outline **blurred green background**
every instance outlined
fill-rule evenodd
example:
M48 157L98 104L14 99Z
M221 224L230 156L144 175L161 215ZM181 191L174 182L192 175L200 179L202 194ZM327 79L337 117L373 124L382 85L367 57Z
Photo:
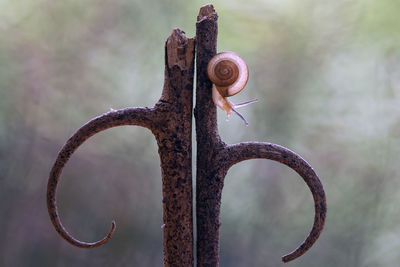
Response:
M109 230L111 219L117 220L117 230L112 240L101 248L86 250L73 247L59 237L52 226L46 210L45 195L48 174L58 151L71 134L91 118L113 109L135 106L152 106L159 98L163 83L164 42L175 26L181 28L190 36L194 36L196 16L203 1L145 1L133 0L99 1L0 0L0 230L0 266L162 266L162 240L161 177L156 143L149 131L136 127L122 127L108 130L88 140L73 156L64 171L58 191L59 212L64 225L76 238L86 241L98 240ZM400 3L395 0L248 0L222 0L213 2L219 16L219 36L218 51L229 50L239 53L249 64L250 79L245 91L231 99L235 103L258 97L259 102L241 110L251 124L247 127L234 115L228 122L219 110L219 128L223 139L228 143L254 140L271 142L285 146L303 156L319 174L327 193L328 211L326 226L320 238L309 252L289 265L294 266L397 266L400 259L400 172L397 165L400 147ZM221 237L221 266L283 266L279 258L294 249L308 234L314 215L312 196L301 178L285 166L265 160L253 160L234 166L228 173L223 194Z

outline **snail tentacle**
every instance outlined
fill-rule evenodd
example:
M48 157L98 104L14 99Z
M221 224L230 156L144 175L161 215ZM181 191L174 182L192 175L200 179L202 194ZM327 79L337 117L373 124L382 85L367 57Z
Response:
M235 109L236 108L240 108L254 103L258 102L258 99L251 99L253 100L246 101L238 104L234 104Z
M248 122L241 113L239 113L236 109L232 108L232 111L241 118L244 122L247 127L249 124Z

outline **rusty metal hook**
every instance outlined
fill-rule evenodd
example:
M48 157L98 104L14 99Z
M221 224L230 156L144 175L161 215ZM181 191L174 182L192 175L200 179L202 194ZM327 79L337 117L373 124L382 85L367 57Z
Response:
M115 230L115 224L113 220L111 229L107 236L101 240L93 243L82 242L72 237L66 230L60 220L56 204L56 191L62 170L73 153L83 142L98 132L117 126L128 125L134 125L148 128L152 133L157 141L162 171L163 213L164 260L165 266L193 266L194 259L193 254L192 186L191 153L192 114L195 43L194 38L187 38L181 29L174 29L165 44L165 75L163 91L160 99L152 108L129 108L111 111L93 119L81 127L65 144L61 150L51 170L47 188L47 203L49 215L56 230L64 239L73 245L84 248L93 248L105 244L111 237Z
M124 125L136 125L150 128L152 110L148 108L126 108L128 109L114 110L95 118L88 122L75 132L68 140L59 152L56 160L51 170L47 188L47 202L48 212L52 222L56 230L66 241L75 246L83 248L91 248L98 247L106 243L111 238L115 231L116 225L115 221L112 221L111 231L102 239L98 241L90 243L80 241L74 238L63 226L59 217L56 202L56 196L57 186L63 169L71 156L82 143L95 134L104 130L114 127Z
M212 84L207 75L207 67L209 62L217 53L218 16L213 6L209 4L204 6L200 10L196 27L197 57L197 80L195 118L196 122L197 157L196 197L197 235L201 237L197 242L197 258L199 266L219 266L219 242L220 212L221 200L225 177L230 167L240 161L257 158L263 158L277 161L286 165L295 170L305 181L313 194L315 206L315 214L313 228L303 243L294 251L282 257L284 263L295 259L305 253L315 243L323 228L326 216L326 202L325 193L318 177L309 164L295 153L284 147L270 143L254 142L243 143L227 146L220 137L218 131L216 107L212 100Z
M317 240L323 229L326 217L326 199L323 187L317 175L311 166L302 158L294 152L284 147L275 144L260 142L244 142L234 145L227 146L222 152L222 156L228 164L227 168L228 168L242 161L251 159L262 158L277 161L293 169L301 176L308 186L313 196L315 209L315 213L313 226L308 236L296 250L282 257L282 262L289 262L303 255L315 242Z

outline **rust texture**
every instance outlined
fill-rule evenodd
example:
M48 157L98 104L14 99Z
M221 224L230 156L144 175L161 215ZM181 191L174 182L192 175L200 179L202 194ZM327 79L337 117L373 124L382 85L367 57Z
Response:
M212 84L206 74L207 62L216 54L217 38L217 15L212 5L205 5L200 10L196 26L196 70L197 79L195 116L196 124L197 157L196 192L197 249L197 266L219 266L219 237L220 217L221 195L226 174L231 166L242 161L257 158L263 158L273 160L286 165L296 171L303 179L311 190L315 204L315 214L313 226L308 236L298 248L289 254L282 257L284 263L295 259L303 254L312 246L319 236L323 228L326 216L326 203L325 194L321 183L317 175L308 163L298 155L288 149L274 144L257 142L250 142L227 146L221 139L218 133L216 109L211 96Z
M219 237L221 196L223 185L223 178L225 175L215 161L216 155L227 145L221 141L218 133L217 124L217 114L216 107L212 100L212 84L207 75L207 64L216 53L217 35L217 16L212 5L206 5L201 8L197 19L196 30L196 75L197 79L196 90L196 104L194 112L195 117L197 149L196 180L196 216L197 238L197 266L218 266L219 258Z
M147 128L154 134L159 148L162 176L163 234L164 266L194 266L193 255L192 174L192 154L191 141L195 44L194 39L187 38L181 30L175 28L165 44L165 76L163 92L159 101L152 108L128 108L109 112L93 119L84 125L68 140L59 153L50 174L47 190L47 202L50 218L57 232L72 245L85 248L97 247L107 242L115 231L115 224L113 220L110 232L100 241L90 243L80 241L72 237L63 226L58 215L56 200L56 190L62 171L72 154L84 142L96 133L113 127L125 125L134 125ZM207 64L216 53L217 39L217 14L211 4L202 7L197 18L196 31L196 72L196 105L194 112L196 127L197 154L196 194L197 243L197 266L219 266L219 235L221 196L225 177L230 167L239 162L250 159L261 158L277 161L295 170L303 179L308 186L313 196L315 204L314 224L308 236L298 248L281 259L285 262L293 260L305 253L318 238L323 228L326 216L326 202L324 190L318 176L307 162L289 149L274 144L259 142L248 142L232 145L225 144L221 139L218 132L216 107L212 100L212 84L207 75Z
M115 224L113 220L111 230L107 236L100 241L89 243L80 241L72 237L63 226L58 215L56 200L57 185L64 167L75 150L86 140L98 132L117 126L128 125L142 126L149 129L155 136L159 149L162 173L163 206L164 266L193 266L193 238L192 205L191 137L192 121L194 64L195 43L193 38L187 38L181 30L175 28L165 44L165 78L163 91L160 100L151 108L128 108L109 112L91 120L83 126L68 140L59 153L50 173L47 189L47 204L50 217L57 232L67 241L73 245L84 248L93 248L104 244L110 239L115 230Z

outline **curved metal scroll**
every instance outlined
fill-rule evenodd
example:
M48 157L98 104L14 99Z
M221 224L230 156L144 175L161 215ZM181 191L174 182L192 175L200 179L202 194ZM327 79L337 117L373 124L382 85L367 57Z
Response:
M52 222L56 230L66 241L75 246L83 248L91 248L98 247L106 243L112 236L115 230L115 223L113 220L110 232L101 240L91 243L83 242L76 239L69 234L62 224L59 217L56 202L56 196L57 186L63 169L70 157L82 143L95 134L102 131L113 127L125 125L135 125L150 128L152 122L151 118L152 113L152 109L146 108L129 108L112 111L95 118L88 122L72 135L62 148L51 170L47 188L47 205L49 214Z
M276 161L286 165L296 171L301 176L308 186L313 196L315 207L315 214L313 226L308 236L299 247L292 252L282 257L282 262L289 262L299 257L309 250L318 238L323 229L326 217L326 199L323 187L316 173L308 163L298 155L285 147L269 143L255 142L246 142L226 147L224 151L224 155L227 159L229 168L235 164L248 159L262 158Z

